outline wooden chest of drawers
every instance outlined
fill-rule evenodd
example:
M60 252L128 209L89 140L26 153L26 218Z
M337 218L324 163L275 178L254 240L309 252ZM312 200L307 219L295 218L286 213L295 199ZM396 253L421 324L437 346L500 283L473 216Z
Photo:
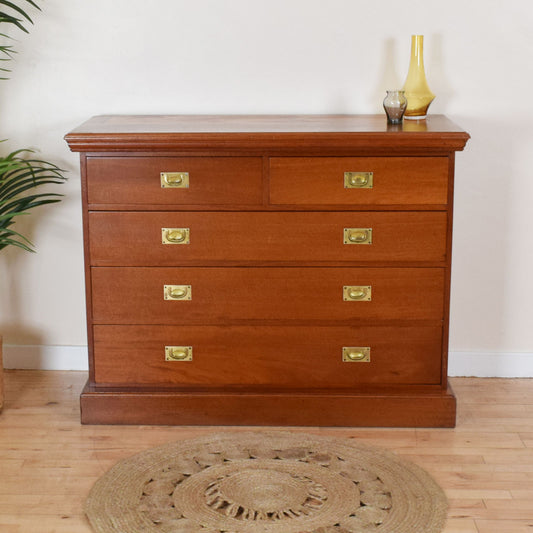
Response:
M442 116L389 128L384 116L132 116L97 116L65 136L72 150L81 152L81 165L86 265L89 379L81 397L82 423L290 425L454 426L456 401L447 383L447 348L454 161L455 151L462 150L469 136Z

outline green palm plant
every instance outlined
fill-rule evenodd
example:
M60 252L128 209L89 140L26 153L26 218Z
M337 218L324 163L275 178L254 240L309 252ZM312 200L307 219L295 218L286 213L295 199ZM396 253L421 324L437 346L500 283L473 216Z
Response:
M10 245L16 246L28 251L34 251L32 243L25 237L12 228L16 217L27 214L30 209L40 206L60 201L60 194L35 189L46 185L63 183L66 179L63 175L63 171L55 165L46 161L33 158L33 151L28 149L20 149L0 157L0 250ZM21 6L26 7L25 3L16 4L14 0L0 0L0 27L14 27L27 33L26 24L33 23L31 18ZM0 61L5 62L11 60L15 51L12 45L0 43ZM36 3L31 0L23 0L35 8L40 9ZM11 72L8 67L2 65L0 72L5 73ZM0 38L10 40L9 36L2 31Z
M32 151L23 149L11 153L4 157L0 157L0 251L9 245L13 245L28 251L34 251L32 243L25 237L11 228L15 221L15 217L27 214L30 209L47 204L59 202L62 195L49 192L34 192L35 188L50 184L61 184L65 179L61 170L57 166L42 160L21 158L20 155L30 155Z

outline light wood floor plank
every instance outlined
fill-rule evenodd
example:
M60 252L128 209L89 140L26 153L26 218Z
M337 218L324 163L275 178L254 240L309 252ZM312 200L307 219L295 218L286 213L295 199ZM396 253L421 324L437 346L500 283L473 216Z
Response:
M533 520L474 520L479 533L531 533L533 526Z
M474 520L468 519L448 519L444 532L449 533L479 533L477 528Z

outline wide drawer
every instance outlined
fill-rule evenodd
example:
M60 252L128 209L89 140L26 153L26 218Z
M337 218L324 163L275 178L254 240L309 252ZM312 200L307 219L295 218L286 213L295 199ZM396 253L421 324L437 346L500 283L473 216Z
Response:
M89 204L174 205L193 205L262 204L262 158L256 157L87 157L87 191ZM171 187L160 174L180 173L188 175L166 177Z
M444 261L446 252L446 212L374 212L315 212L311 213L285 212L93 212L89 213L89 236L91 264L101 266L142 266L161 265L166 266L195 263L260 262L264 263L287 262L392 261Z
M315 321L319 323L344 321L353 324L353 320L426 319L441 320L443 316L444 268L261 268L257 267L241 268L202 268L94 267L91 270L93 323L108 324L221 324L234 322L273 321L286 323L293 321ZM174 294L178 299L168 299Z
M441 327L282 327L278 326L244 327L191 326L187 327L161 326L94 326L95 383L126 385L158 384L211 387L228 387L240 385L309 388L336 388L367 384L439 384L441 376ZM359 353L355 350L365 348L367 356L364 362L347 362L343 360L343 348L350 348L352 353ZM166 352L173 347L178 355L180 347L186 348L189 360L167 360Z
M275 157L270 159L270 200L272 204L283 205L324 205L328 204L365 206L378 205L443 205L447 203L447 193L449 169L449 161L447 157Z

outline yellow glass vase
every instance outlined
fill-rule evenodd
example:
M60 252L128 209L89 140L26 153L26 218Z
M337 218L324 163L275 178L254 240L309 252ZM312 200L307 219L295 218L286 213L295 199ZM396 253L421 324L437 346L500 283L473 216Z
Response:
M407 106L404 117L405 119L420 120L426 118L428 109L435 96L430 89L427 82L425 73L423 57L423 35L412 35L411 40L411 58L407 78L403 87L407 101Z

